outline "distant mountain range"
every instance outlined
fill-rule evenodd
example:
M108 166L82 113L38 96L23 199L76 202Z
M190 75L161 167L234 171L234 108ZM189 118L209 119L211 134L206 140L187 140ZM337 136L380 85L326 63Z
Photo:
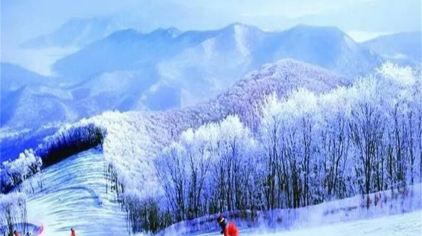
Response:
M183 107L205 101L228 88L250 71L257 69L262 65L286 58L291 58L320 66L349 79L368 73L381 64L385 57L379 55L383 44L384 38L361 44L355 42L347 35L335 27L319 27L300 25L285 31L275 32L265 32L256 27L242 24L232 24L219 30L182 32L176 28L158 29L149 33L143 33L130 29L117 31L104 37L108 24L100 21L95 23L80 24L74 23L75 28L92 29L96 29L95 24L104 25L98 34L83 34L96 36L66 42L80 44L80 50L57 61L53 68L56 73L55 77L45 77L11 64L1 63L1 127L32 127L51 122L64 121L72 121L85 117L95 115L107 110L165 110L171 108ZM60 42L60 30L49 35L52 41ZM400 50L410 58L419 59L412 51ZM79 35L80 29L69 33L69 38Z
M132 30L125 30L116 32L103 39L91 43L79 51L56 62L53 67L54 71L69 83L82 82L88 79L96 79L106 73L117 71L129 71L138 73L142 78L134 82L155 80L153 88L164 86L175 94L180 94L180 104L187 105L209 98L231 85L249 71L259 68L260 65L285 58L290 58L318 65L349 77L353 77L367 73L380 64L381 60L377 55L362 47L337 28L331 27L316 27L300 25L289 30L280 32L265 32L255 27L241 24L233 24L219 30L209 31L195 31L181 32L173 28L156 30L150 33L145 34ZM155 93L150 88L149 93Z
M119 25L114 22L112 18L104 17L98 17L96 18L72 18L57 29L52 32L48 34L38 36L34 38L27 40L19 45L23 48L35 48L58 47L79 47L100 39L106 36L116 30L120 28Z
M367 48L378 54L386 60L387 60L404 65L421 65L422 59L422 31L418 31L414 32L408 32L389 35L379 37L363 43L362 45Z

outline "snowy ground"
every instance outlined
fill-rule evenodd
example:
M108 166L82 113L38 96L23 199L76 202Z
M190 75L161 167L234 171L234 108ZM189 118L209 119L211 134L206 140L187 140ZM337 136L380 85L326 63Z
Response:
M306 236L313 235L336 236L393 236L422 236L422 210L413 212L402 214L368 219L344 222L334 224L324 225L316 227L310 227L301 229L287 230L289 231L284 230L276 232L272 232L261 229L240 230L240 235L251 235L284 236ZM219 232L211 234L202 234L203 236L222 235Z
M101 152L91 148L91 150L72 156L58 163L43 170L41 177L44 186L44 190L28 198L28 222L44 226L44 235L69 235L71 227L74 227L79 235L99 236L108 235L126 235L127 233L125 214L120 209L120 205L114 200L114 194L106 193L104 159ZM29 179L26 184L32 183Z
M34 187L41 176L44 191L29 196L28 203L28 222L44 227L44 236L53 235L69 235L70 228L74 227L79 235L87 235L91 236L102 235L128 235L126 224L125 214L121 211L120 206L114 199L114 194L106 193L105 171L103 154L97 150L93 149L73 156L43 170L41 175L25 181L26 188L33 183ZM241 235L266 235L271 236L284 235L289 236L314 235L340 235L344 236L353 235L378 235L382 236L397 235L403 236L422 235L422 209L407 213L387 216L372 217L365 219L344 221L332 224L321 221L317 226L296 226L289 230L282 229L276 232L258 228L240 230ZM341 206L345 206L347 202L355 202L353 198L341 200ZM316 206L311 211L316 215L321 207ZM333 206L340 203L328 202L323 205ZM201 235L220 235L218 231ZM196 233L192 235L200 235Z

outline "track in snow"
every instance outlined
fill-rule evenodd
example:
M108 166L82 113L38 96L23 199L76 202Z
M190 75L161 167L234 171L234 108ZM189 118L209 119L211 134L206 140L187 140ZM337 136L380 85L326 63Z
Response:
M106 193L106 184L104 162L103 156L101 152L95 149L91 149L68 158L43 170L40 176L33 178L42 178L43 186L43 191L29 196L27 204L28 210L28 222L44 226L44 235L69 235L71 227L75 228L79 235L99 236L108 235L128 235L125 213L121 211L120 204L117 202L113 193ZM35 180L28 179L25 184L28 184Z

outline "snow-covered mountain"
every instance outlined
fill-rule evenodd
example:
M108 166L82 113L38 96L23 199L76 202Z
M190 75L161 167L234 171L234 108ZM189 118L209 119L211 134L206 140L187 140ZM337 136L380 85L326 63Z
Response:
M65 120L69 118L64 112L67 108L62 101L66 99L66 95L61 89L57 87L57 81L53 78L45 77L25 69L16 65L5 63L1 63L1 76L0 80L1 84L1 94L0 98L1 106L0 111L1 119L0 123L2 127L7 125L18 126L27 126L36 127L50 121Z
M182 32L174 28L161 29L145 34L131 29L118 31L100 40L94 42L55 63L56 77L49 78L27 72L10 72L12 65L3 64L2 81L10 91L2 91L2 97L8 96L2 107L2 126L25 127L60 121L73 121L80 118L95 115L107 110L161 110L186 106L205 101L231 86L248 72L258 68L263 64L275 61L281 58L294 58L325 67L338 73L350 76L367 72L378 64L378 58L356 44L346 35L336 28L326 27L299 26L283 32L265 32L255 27L241 24L232 24L222 29L210 31L192 31ZM75 20L79 28L95 28L92 24L108 25L102 21ZM39 81L32 77L44 78L40 81L51 81L48 83L35 83L30 81ZM35 111L28 114L28 110Z
M20 46L23 48L36 48L59 47L78 47L83 46L89 43L102 38L106 36L119 28L119 26L114 22L112 18L102 17L98 17L96 18L72 18L66 22L58 28L49 34L41 35L23 42Z
M360 75L368 72L379 64L379 58L362 47L337 28L329 27L298 26L284 32L265 32L255 27L241 24L233 24L221 29L210 31L193 31L181 32L174 28L166 29L159 29L147 34L131 30L118 31L103 39L92 43L79 51L60 60L54 66L54 70L69 83L74 83L96 78L105 73L116 71L135 71L148 81L155 80L155 84L148 89L148 93L154 93L157 87L164 86L180 96L176 104L187 105L206 100L233 84L249 71L256 69L263 64L273 62L283 58L291 58L318 65L349 77Z
M389 35L381 36L363 43L362 45L368 48L381 56L387 60L397 63L403 64L418 65L420 66L422 62L422 31L417 31L415 32L408 32L400 33Z
M1 72L1 97L3 98L9 95L9 93L16 91L21 88L26 86L45 85L51 85L55 83L55 80L43 76L17 65L8 63L0 63Z
M46 77L25 69L16 65L6 63L2 63L1 66L1 106L0 111L1 119L0 126L3 127L7 126L12 127L38 127L44 124L51 122L70 120L75 120L74 112L69 111L68 104L71 98L69 93L60 88L56 78Z
M117 109L121 111L136 110L161 110L173 107L180 107L178 91L165 85L156 84L151 88L155 81L153 76L147 77L137 71L117 71L105 73L98 77L73 86L67 86L60 83L60 79L56 77L46 77L13 64L1 63L1 79L0 114L1 118L0 127L19 128L36 128L50 123L65 122L71 122L81 118L99 114L104 111Z
M50 122L65 121L73 121L83 117L95 115L107 110L127 111L132 110L164 110L172 108L183 107L206 101L233 85L247 73L258 68L263 64L273 62L283 58L291 58L321 66L349 78L367 73L381 63L382 58L365 47L371 43L359 44L335 27L319 27L300 25L285 31L277 32L267 32L252 26L236 23L218 30L182 32L176 28L158 29L149 33L143 33L130 29L117 31L101 39L88 44L78 51L56 62L54 66L57 74L54 78L44 77L10 64L2 64L2 89L1 98L3 102L1 111L2 115L1 126L12 126L16 127L40 125ZM104 25L104 35L108 24L106 19L96 20L74 20L75 28L91 29L96 24ZM413 44L405 46L410 58L417 58L416 52L419 48L412 35ZM90 40L80 37L83 42ZM35 110L28 114L27 110ZM100 32L96 37L102 37Z

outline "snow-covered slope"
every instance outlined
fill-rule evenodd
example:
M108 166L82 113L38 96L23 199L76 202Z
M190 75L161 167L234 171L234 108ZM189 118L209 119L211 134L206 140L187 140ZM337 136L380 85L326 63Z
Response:
M314 227L309 227L290 230L274 231L270 229L261 228L245 230L240 230L241 235L279 236L302 236L315 235L336 236L340 235L345 236L404 236L402 235L411 236L418 236L422 234L422 211L419 210L414 212L374 218L353 221L349 221L332 224L321 225ZM218 233L208 233L206 234L199 234L203 236L222 235Z
M255 235L258 233L259 235L278 236L285 235L289 236L312 235L322 235L333 236L337 235L350 236L360 235L365 236L400 236L404 235L409 236L417 236L422 234L422 210L413 212L389 216L355 221L345 222L329 225L325 225L312 228L301 229L290 231L275 232L266 234L261 234L260 231L242 234L243 235Z
M321 226L325 229L330 229L330 225L340 225L344 223L357 226L358 222L369 222L373 220L392 217L392 219L401 214L405 214L422 213L422 186L420 183L412 186L408 186L405 190L389 190L378 192L363 196L359 195L343 199L328 201L315 205L299 208L276 209L267 211L246 212L226 212L222 213L230 222L234 222L241 232L253 235L264 232L272 233L277 232L282 232L286 233L300 231L308 232L313 229ZM214 220L221 214L215 214L177 223L160 232L164 235L185 235L189 234L194 235L202 234L207 235L215 235L215 232L219 232L219 227ZM412 231L417 229L421 230L422 222L413 226ZM371 203L368 207L366 204L367 199L370 199ZM338 233L338 229L334 228L333 233ZM394 227L387 230L394 232Z
M27 206L28 216L28 222L37 225L42 225L44 228L44 235L69 235L71 227L75 228L78 235L90 235L94 236L111 235L127 235L126 214L122 212L120 204L116 200L115 193L111 192L106 186L106 168L103 156L100 150L91 149L91 150L72 156L63 161L45 169L40 173L24 182L23 188L31 189L32 185L35 190L35 194L28 194ZM38 182L42 182L42 190L37 186Z
M39 174L27 180L22 187L29 189L33 186L37 193L28 195L27 206L29 223L44 227L44 235L68 235L71 227L75 228L77 233L83 235L128 235L126 217L114 195L106 185L105 165L103 155L100 150L93 149L73 156L61 162L45 169ZM348 220L347 216L337 217L344 210L336 211L336 209L355 209L351 205L358 204L360 197L358 196L353 198L327 203L306 209L300 214L303 219L295 225L287 228L272 228L267 226L248 228L240 227L240 235L267 235L271 236L284 235L307 235L311 234L320 235L378 235L382 236L393 235L420 235L422 228L422 211L418 210L395 215L388 215L388 211L394 211L399 209L380 211L372 216L368 213L365 219L359 219L362 215L351 212L350 218L355 220ZM415 207L407 198L402 205L394 203L394 207ZM190 235L221 235L218 230L207 233L194 233ZM41 181L43 185L43 190L39 192L36 186ZM421 193L419 189L416 195L412 195L415 201L418 201L417 196ZM319 218L328 212L332 212L325 219ZM170 230L167 235L173 235ZM414 188L420 188L419 184ZM319 219L322 223L317 223ZM314 221L313 223L306 220Z
M362 45L366 47L385 58L387 60L402 64L419 65L420 67L422 60L421 56L422 54L422 31L417 31L415 32L408 32L400 33L389 35L381 36L363 43Z

